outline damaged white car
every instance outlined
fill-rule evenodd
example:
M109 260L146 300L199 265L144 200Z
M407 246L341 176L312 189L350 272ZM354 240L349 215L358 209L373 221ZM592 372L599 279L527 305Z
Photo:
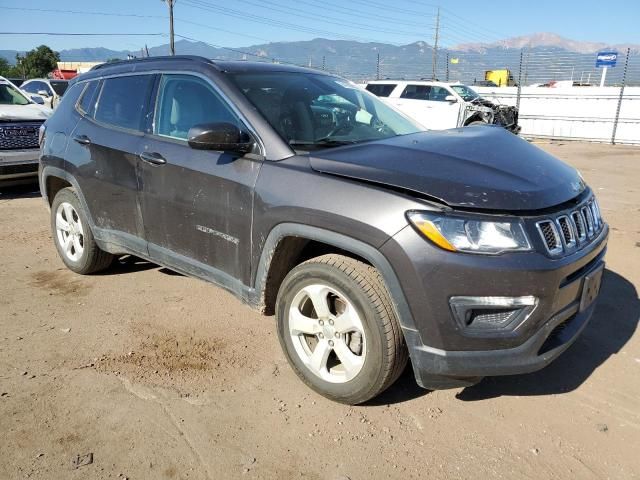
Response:
M36 182L39 160L39 128L51 114L51 110L36 103L28 97L10 82L4 78L0 76L0 187Z
M482 124L492 124L499 125L516 134L521 130L518 124L518 111L515 107L497 104L481 97L471 88L463 84L425 81L403 81L381 80L367 83L365 88L372 93L383 98L407 115L429 129L438 130Z

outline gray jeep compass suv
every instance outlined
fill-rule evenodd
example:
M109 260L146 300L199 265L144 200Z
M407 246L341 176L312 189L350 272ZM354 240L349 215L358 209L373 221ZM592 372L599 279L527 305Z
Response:
M54 242L65 265L83 275L106 269L115 255L131 254L221 286L267 316L275 313L280 343L293 369L308 386L333 400L354 404L368 401L394 382L410 359L418 384L429 389L469 386L486 376L528 372L543 368L570 346L591 318L602 275L608 230L593 194L577 171L502 128L487 126L427 132L371 94L342 78L309 69L263 63L209 61L200 57L149 58L103 65L73 80L61 104L41 130L40 186L50 209Z

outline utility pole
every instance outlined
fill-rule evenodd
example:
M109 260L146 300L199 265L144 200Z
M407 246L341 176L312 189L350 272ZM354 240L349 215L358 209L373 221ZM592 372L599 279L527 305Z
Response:
M436 22L435 35L433 51L432 62L432 80L436 80L437 56L438 45L439 39L439 33L440 13L440 9L438 6L437 13Z
M161 0L167 3L169 10L170 34L170 55L175 56L174 30L174 21L173 8L176 0Z
M378 51L377 55L377 59L376 76L376 80L380 80L380 55Z

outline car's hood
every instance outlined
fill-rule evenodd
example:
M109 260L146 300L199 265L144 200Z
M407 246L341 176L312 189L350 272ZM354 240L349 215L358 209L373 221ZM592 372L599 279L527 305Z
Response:
M47 120L51 114L51 110L36 104L29 104L27 105L0 105L0 121L15 121L38 120Z
M420 193L452 206L496 210L536 210L551 207L572 199L586 188L577 171L544 151L500 127L478 126L439 131L424 132L356 145L313 152L310 161L312 168L317 171L387 185Z

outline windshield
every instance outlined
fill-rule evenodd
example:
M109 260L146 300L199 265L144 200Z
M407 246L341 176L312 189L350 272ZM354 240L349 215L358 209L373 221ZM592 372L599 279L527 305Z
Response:
M0 105L27 105L32 103L14 87L7 83L0 83Z
M478 93L469 87L464 85L451 85L451 87L456 93L462 97L464 101L471 101L479 97Z
M61 81L51 80L50 83L51 86L58 96L63 96L68 87L68 81Z
M231 78L269 123L291 146L306 149L316 149L381 139L418 132L424 130L401 114L388 106L376 97L346 80L326 75L291 72L269 72L267 73L244 73L232 74Z

